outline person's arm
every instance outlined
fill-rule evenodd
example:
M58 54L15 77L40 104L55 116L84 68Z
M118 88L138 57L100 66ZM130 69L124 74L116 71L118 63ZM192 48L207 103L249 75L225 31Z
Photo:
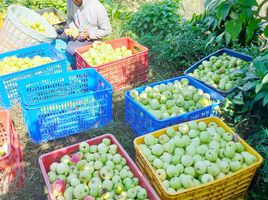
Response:
M67 0L67 24L75 23L74 22L74 14L72 10L74 10L72 8L73 4L72 6L73 3L72 0Z
M98 23L97 25L99 29L95 30L88 30L90 40L91 39L99 39L107 36L111 34L112 30L111 24L106 11L104 7L103 7L99 9L99 12L97 22Z

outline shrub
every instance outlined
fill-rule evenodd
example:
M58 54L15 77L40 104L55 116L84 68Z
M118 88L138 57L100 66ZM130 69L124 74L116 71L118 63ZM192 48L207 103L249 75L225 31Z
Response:
M140 38L140 42L146 46L148 46L150 49L149 53L151 62L154 65L160 66L163 71L167 70L179 70L181 71L193 64L210 53L219 48L212 45L206 48L205 47L207 42L206 37L198 28L186 24L184 25L180 25L176 31L172 34L168 34L164 39L159 36L155 36L148 34Z
M267 149L268 143L268 129L264 129L257 132L253 133L247 138L247 142L257 151L261 154L264 160L262 167L258 170L257 171L251 184L249 190L248 195L248 199L260 200L267 199L268 189L268 147Z
M127 29L132 31L140 37L140 36L148 34L161 37L162 39L166 35L172 33L178 29L179 23L181 19L178 13L179 7L180 7L179 0L158 0L160 1L155 1L148 3L143 4L136 13L133 14L128 23Z
M259 39L260 34L264 32L263 26L262 20L268 18L260 18L259 13L261 8L264 4L258 5L257 0L206 0L206 8L204 13L200 15L193 18L193 22L203 28L204 31L211 31L210 36L210 43L214 42L221 43L225 43L226 46L230 46L239 45L246 46L250 44L260 44ZM268 35L268 27L264 30ZM265 2L267 1L263 0Z

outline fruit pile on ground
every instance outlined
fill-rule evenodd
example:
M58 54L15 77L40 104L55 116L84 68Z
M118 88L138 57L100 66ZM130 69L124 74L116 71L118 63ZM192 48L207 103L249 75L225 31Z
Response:
M249 63L238 58L233 57L228 55L225 52L223 55L216 57L217 56L212 56L209 61L203 61L201 65L197 66L199 67L192 72L194 73L189 73L189 75L205 82L209 84L214 87L223 91L227 91L231 89L237 85L240 84L244 76L243 69L245 69L248 65L249 67Z
M222 178L254 163L257 161L256 157L246 151L244 146L239 142L235 142L232 134L228 132L223 128L218 126L218 124L214 122L209 123L192 121L188 123L180 124L177 131L170 127L166 129L166 133L157 138L156 138L151 134L147 134L144 138L144 143L139 146L146 158L154 168L157 175L168 193L175 193L182 190L193 187Z
M53 12L44 12L42 15L42 17L46 19L48 22L49 23L53 25L56 24L61 23L61 21L59 17Z
M8 152L8 147L7 143L5 143L1 146L0 147L0 158L5 156Z
M94 66L96 66L110 62L126 57L130 56L132 55L132 51L130 50L125 46L124 45L119 48L115 48L115 49L109 44L97 42L94 42L91 48L87 51L82 54L82 57L87 61L89 65Z
M40 33L44 33L45 32L45 28L42 26L40 22L31 22L25 19L22 19L21 22L22 24Z
M6 57L0 61L0 75L3 75L12 73L27 69L37 66L45 64L52 62L52 59L48 57L45 57L35 56L32 58L27 57L23 58L19 58L16 56L12 56L10 57Z
M148 111L158 119L165 119L179 115L184 113L193 111L197 109L200 109L211 104L212 102L211 98L209 94L205 93L200 89L198 89L191 85L189 85L189 80L185 78L180 79L182 80L175 80L173 83L171 82L164 84L157 85L153 87L147 86L144 91L140 92L134 89L130 91L130 95L135 101L139 103Z
M60 163L55 162L51 164L49 173L48 174L49 180L52 185L54 194L57 198L57 200L63 199L68 200L77 199L81 200L92 199L147 199L147 191L143 188L139 186L139 179L134 176L127 164L125 159L118 153L116 145L112 144L109 139L105 138L100 144L91 146L84 142L80 144L80 151L72 155L71 157L67 155L63 156Z

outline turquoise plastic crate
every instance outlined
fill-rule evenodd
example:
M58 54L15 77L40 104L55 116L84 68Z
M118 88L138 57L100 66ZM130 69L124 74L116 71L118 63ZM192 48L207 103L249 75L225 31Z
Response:
M47 76L36 77L20 81L19 84L19 90L24 119L26 125L32 141L38 143L68 136L77 133L83 132L93 128L99 128L109 123L112 119L112 86L94 69L88 69L84 70L78 70Z
M75 56L70 55L67 51L66 53L66 49L68 41L68 40L57 39L53 41L52 44L55 48L61 52L66 57L67 65L68 66L70 66L75 67L76 61Z
M158 119L149 112L143 108L140 104L130 97L129 90L125 94L125 101L126 107L125 111L126 117L126 123L128 123L137 136L139 136L161 129L175 124L198 119L206 117L213 115L214 108L221 103L225 101L225 98L220 95L202 84L195 80L190 77L184 76L178 77L147 85L142 87L136 88L139 93L143 91L148 85L152 87L163 83L166 84L170 82L174 82L176 80L180 80L183 78L187 78L189 81L189 85L192 85L197 88L203 90L203 92L208 93L211 97L214 103L210 105L200 109L195 110L191 112L186 113L176 116L161 120Z
M46 43L42 44L25 48L5 53L0 54L0 60L6 58L4 57L16 56L20 58L30 57L31 58L38 55L45 57L49 57L54 60L53 62L43 65L38 66L25 70L6 75L0 76L0 107L7 108L13 107L17 103L19 102L18 90L17 85L18 81L31 77L43 75L47 75L59 73L67 71L66 61L64 55L62 54L51 45Z

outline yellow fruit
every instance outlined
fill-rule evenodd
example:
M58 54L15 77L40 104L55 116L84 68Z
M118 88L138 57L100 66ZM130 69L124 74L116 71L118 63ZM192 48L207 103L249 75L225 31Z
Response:
M38 32L43 33L45 32L45 28L42 26L40 22L34 22L32 23L30 22L26 19L21 19L20 22L24 25L32 29L33 29Z
M42 17L46 19L48 22L49 23L53 25L56 24L61 23L61 21L59 17L53 12L44 12L42 15Z
M64 33L69 36L73 37L75 39L79 37L79 30L76 28L68 28L64 30Z
M82 57L92 66L102 65L103 64L117 60L122 58L127 57L132 55L132 51L125 46L124 45L119 48L115 48L115 49L109 44L102 42L97 41L93 43L91 48L87 51L83 53L82 52Z
M36 56L31 59L28 57L23 58L19 58L15 56L10 56L12 57L6 57L0 61L0 76L16 72L30 68L44 64L51 62L52 62L52 59L47 57L44 57Z

